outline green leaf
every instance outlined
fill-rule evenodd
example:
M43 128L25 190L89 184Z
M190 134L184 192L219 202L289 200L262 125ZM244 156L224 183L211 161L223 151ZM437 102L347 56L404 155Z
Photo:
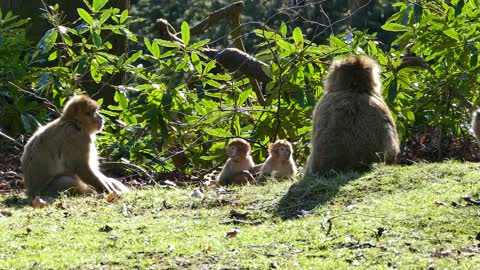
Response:
M209 61L203 71L203 74L206 74L216 66L216 62L212 60L213 61Z
M215 137L230 137L232 136L231 132L224 130L225 129L215 128L217 129L213 129L207 130L207 132L206 133Z
M120 23L124 23L126 20L128 16L128 10L124 10L121 14L120 19Z
M41 39L38 44L38 48L39 48L42 54L48 53L53 47L55 44L58 34L57 30L54 28L52 28L45 33Z
M423 7L419 4L418 3L414 5L414 22L416 23L420 22L420 21L422 18L423 11Z
M407 114L407 119L412 122L415 121L415 116L413 112L412 111L408 111Z
M282 21L281 26L281 34L283 38L285 38L287 33L287 28L286 24Z
M90 66L90 72L91 76L97 84L98 83L100 82L102 78L102 74L98 71L99 65L96 59L93 59Z
M114 99L119 105L122 109L126 110L128 107L128 101L124 94L119 91L116 91L115 94Z
M99 27L109 19L107 18L110 18L112 11L113 10L110 9L103 11L100 17L97 27Z
M455 9L455 17L456 17L462 13L463 8L465 4L464 0L459 0Z
M102 44L102 39L99 33L96 32L98 31L94 31L92 35L93 40L94 44L97 48L101 46Z
M443 33L448 36L458 41L459 40L459 36L455 29L453 28L449 28L451 29L444 30Z
M153 43L152 46L152 48L151 52L153 56L157 59L161 58L160 57L160 49L158 45L156 44L158 43Z
M253 90L249 89L247 90L246 90L242 92L241 93L238 98L237 102L237 106L239 106L243 105L244 102L249 98L252 91Z
M126 65L130 64L134 62L142 55L143 51L141 50L139 50L126 60L125 63Z
M80 17L87 23L92 27L94 26L94 21L93 19L88 12L81 8L77 8L77 11Z
M405 31L409 31L410 29L409 27L396 23L389 23L384 25L383 24L382 29L383 29L387 31L398 32Z
M180 45L174 42L160 39L155 39L154 42L163 47L171 47L176 48L180 47Z
M302 32L300 28L298 27L296 27L293 32L293 38L296 46L301 49L303 48L303 45L304 41Z
M93 5L92 7L93 11L97 12L105 6L105 4L109 1L107 0L93 0Z
M184 20L181 26L181 29L182 39L184 43L185 47L187 46L190 40L190 29L188 23L185 21Z
M398 93L398 88L397 79L395 78L391 83L388 89L388 103L392 103L395 99Z
M405 10L403 14L403 15L402 19L401 24L406 26L407 24L408 26L408 22L409 16L413 6L412 5L414 4L409 4Z
M55 51L51 53L48 58L48 61L52 61L56 59L57 59L57 51Z
M198 73L202 74L202 62L199 57L196 53L192 52L191 55L191 61L195 68L198 72Z

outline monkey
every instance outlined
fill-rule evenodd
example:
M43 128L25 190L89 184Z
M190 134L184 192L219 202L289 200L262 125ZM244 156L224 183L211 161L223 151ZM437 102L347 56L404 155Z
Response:
M217 177L217 184L222 185L238 184L242 185L247 184L253 184L255 180L250 171L254 168L255 164L250 154L251 147L249 143L245 139L237 138L230 141L227 147L227 152L229 157L226 162L221 171Z
M395 164L400 151L399 142L396 126L391 113L381 93L380 70L376 61L366 56L355 55L334 61L331 66L325 82L323 95L314 108L311 138L311 153L307 161L305 173L309 175L327 174L335 171L360 170L368 169L371 164L382 160L387 164Z
M472 130L473 134L477 141L478 142L480 143L480 110L475 110L472 114L472 123L471 121Z
M77 95L68 100L60 117L43 126L38 128L26 144L21 159L21 165L26 192L30 196L45 194L49 196L56 196L61 192L66 191L70 194L76 195L81 194L96 194L103 191L120 193L130 191L127 187L119 181L105 176L99 170L97 151L95 145L95 135L102 130L104 120L98 112L99 106L97 102L85 95Z
M286 178L295 176L297 172L297 167L293 159L293 148L290 142L284 139L282 139L270 144L268 149L269 155L264 163L262 167L258 178L260 182L264 181L268 176L272 176L275 178Z

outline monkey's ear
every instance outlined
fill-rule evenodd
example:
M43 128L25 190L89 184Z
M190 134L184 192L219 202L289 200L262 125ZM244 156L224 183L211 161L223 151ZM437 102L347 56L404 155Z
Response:
M268 149L269 153L270 152L274 149L273 148L274 143L270 143Z

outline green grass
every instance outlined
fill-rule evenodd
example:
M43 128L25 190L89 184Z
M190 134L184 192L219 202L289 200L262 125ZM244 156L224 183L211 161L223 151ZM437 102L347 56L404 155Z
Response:
M135 191L112 203L102 198L87 197L61 198L42 209L33 209L24 194L10 194L0 198L0 208L5 214L0 220L0 269L100 269L165 268L182 269L257 268L340 269L344 268L373 269L426 269L430 267L437 269L475 269L480 263L480 206L453 206L452 201L463 203L462 196L468 195L475 199L480 197L480 164L448 162L433 164L421 164L403 167L377 165L371 172L342 174L326 179L300 179L294 182L270 182L264 186L248 186L223 189L211 188L204 190L205 198L191 197L193 187L177 189L155 188ZM234 225L230 215L231 210L248 213L247 218ZM234 237L226 239L225 234L236 227L241 231Z

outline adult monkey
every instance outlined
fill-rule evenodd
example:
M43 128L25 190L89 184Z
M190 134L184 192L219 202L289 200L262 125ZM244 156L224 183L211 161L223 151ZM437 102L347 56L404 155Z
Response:
M333 171L364 169L371 163L383 160L388 164L395 163L399 152L399 141L395 124L390 111L382 96L379 67L375 61L365 56L351 56L333 62L330 69L324 88L324 93L314 109L311 148L311 154L307 162L306 169L306 175L324 174Z
M101 130L103 125L103 119L97 111L99 107L97 102L85 95L79 95L71 98L64 107L63 114L57 119L38 129L30 139L25 146L21 161L26 192L30 196L41 194L56 196L59 192L66 191L72 194L81 194L103 192L126 192L130 190L118 180L107 177L100 172L98 166L97 153L95 145L95 134Z

